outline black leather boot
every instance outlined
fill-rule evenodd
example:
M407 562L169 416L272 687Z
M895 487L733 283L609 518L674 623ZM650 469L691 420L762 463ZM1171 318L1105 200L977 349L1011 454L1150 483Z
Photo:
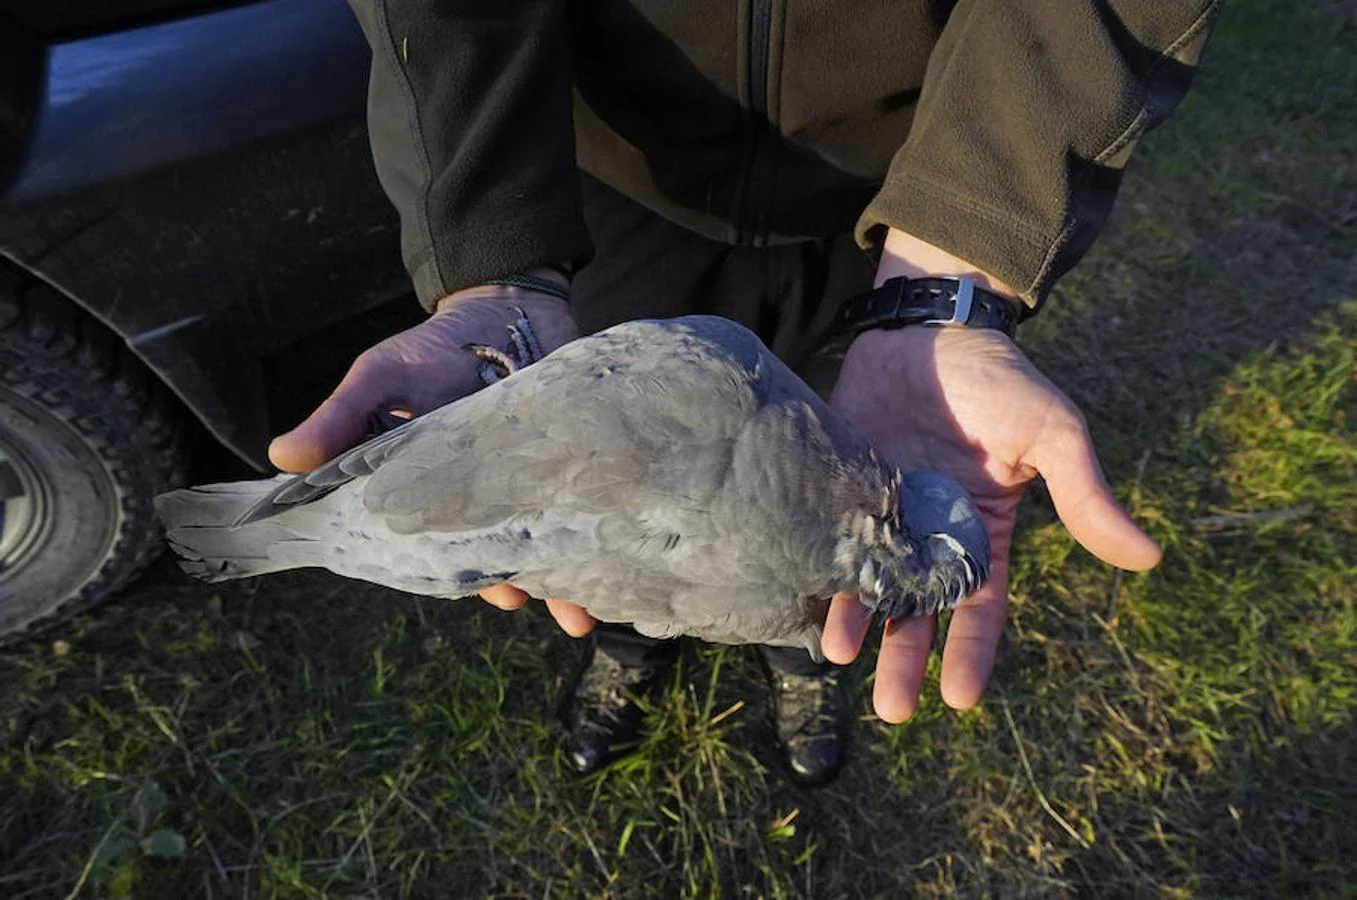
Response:
M804 785L822 785L832 780L845 762L847 745L847 705L842 687L840 669L828 668L817 674L798 674L779 671L770 666L769 673L774 695L774 711L777 731L792 779Z
M597 771L630 749L637 742L644 713L636 699L645 697L672 671L672 665L656 666L625 666L605 653L594 651L569 693L563 711L562 719L567 732L564 747L568 760L579 774L586 775Z

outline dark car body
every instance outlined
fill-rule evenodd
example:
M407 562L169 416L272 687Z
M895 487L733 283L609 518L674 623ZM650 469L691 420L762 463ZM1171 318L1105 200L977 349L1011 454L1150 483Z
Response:
M399 258L398 223L376 180L362 119L369 49L343 0L280 0L214 5L168 0L106 0L99 2L0 0L0 277L39 279L61 292L117 333L225 447L262 469L269 432L261 366L264 356L335 321L409 291Z

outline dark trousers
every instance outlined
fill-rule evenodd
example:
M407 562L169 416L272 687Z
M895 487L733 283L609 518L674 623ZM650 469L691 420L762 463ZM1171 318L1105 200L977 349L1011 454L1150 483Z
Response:
M837 372L837 361L816 354L842 301L871 287L875 265L849 234L766 248L739 247L712 241L683 229L587 176L583 180L585 216L595 247L595 258L574 276L572 310L584 333L591 333L627 320L701 314L721 315L749 327L814 389L827 397ZM628 666L665 666L676 661L677 642L650 639L623 625L600 625L594 632L597 649ZM765 660L777 671L812 675L825 665L814 663L803 648L762 647Z

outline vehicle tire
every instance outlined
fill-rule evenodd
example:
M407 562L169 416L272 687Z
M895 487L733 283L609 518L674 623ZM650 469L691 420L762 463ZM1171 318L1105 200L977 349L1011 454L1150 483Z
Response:
M164 545L151 503L155 495L185 482L185 440L175 420L177 409L158 382L114 334L51 288L37 284L0 294L0 644L30 635L110 597L159 554Z

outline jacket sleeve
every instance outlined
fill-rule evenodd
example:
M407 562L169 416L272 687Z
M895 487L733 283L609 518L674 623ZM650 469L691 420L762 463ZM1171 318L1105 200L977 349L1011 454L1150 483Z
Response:
M581 212L571 112L571 65L563 0L350 0L373 51L367 122L379 179L399 213L403 256L420 301L428 308L450 292L540 265L587 258L591 248Z
M1126 164L1140 137L1170 114L1185 94L1220 0L959 0L930 59L910 136L894 157L883 186L859 220L857 234L864 247L881 237L880 225L898 228L943 248L1020 290L1026 304L1038 306L1056 280L1085 254L1109 215Z

